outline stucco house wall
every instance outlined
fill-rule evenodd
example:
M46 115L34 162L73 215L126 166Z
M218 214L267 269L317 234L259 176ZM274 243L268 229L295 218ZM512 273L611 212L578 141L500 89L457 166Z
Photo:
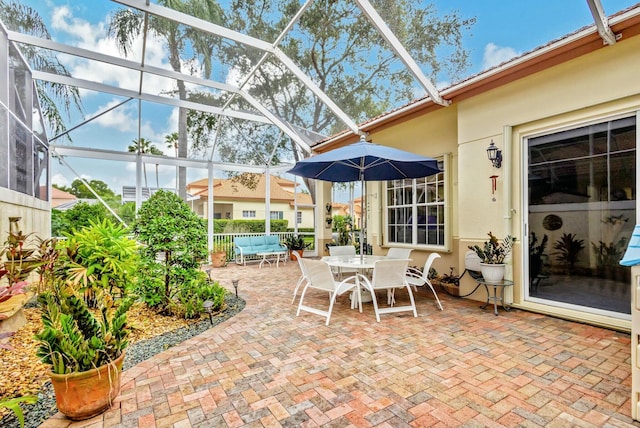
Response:
M622 319L547 306L524 300L525 264L527 235L541 220L522 212L528 202L526 183L526 138L636 114L640 109L640 23L637 15L617 23L613 30L623 36L615 45L607 46L593 33L561 40L496 68L442 92L443 98L451 100L451 105L445 107L421 100L361 125L369 141L410 151L427 156L448 158L448 176L447 218L450 222L451 239L446 249L436 250L444 256L434 265L442 273L453 265L459 274L464 270L464 256L468 246L485 241L489 230L500 237L510 233L518 238L506 275L515 281L516 286L507 292L507 300L522 308L626 330L630 330L630 320ZM374 244L374 252L384 254L387 249L384 235L385 197L383 183L369 183L367 190L367 228L369 242ZM568 214L566 220L570 225L588 229L590 224L601 220L597 212L584 219L584 213ZM502 150L504 158L502 168L495 169L487 158L486 150L492 140ZM321 152L356 141L354 136L338 136L316 148ZM421 265L431 250L427 248L413 248L412 264ZM462 283L461 293L470 293L476 283L466 278ZM470 297L479 300L487 299L483 289ZM497 175L495 191L490 180L493 175ZM633 218L627 226L633 227Z
M511 233L519 237L519 242L525 237L523 211L527 195L524 185L524 138L609 118L625 113L632 113L640 108L640 80L636 78L640 65L640 37L634 37L624 41L500 87L459 103L459 168L462 172L459 177L459 214L460 248L483 241L490 230L501 235ZM504 157L502 169L493 169L486 159L486 148L492 139L503 151ZM524 281L522 255L523 249L519 243L513 256L512 277L521 285ZM588 228L590 222L577 213L567 215L565 222L575 233L580 227ZM513 303L542 311L542 306L524 301L523 287L513 287ZM624 326L626 322L590 315L594 322ZM494 203L488 176L498 174L496 198ZM563 315L580 319L583 315L562 309ZM473 284L465 283L467 291ZM536 226L532 220L529 228Z

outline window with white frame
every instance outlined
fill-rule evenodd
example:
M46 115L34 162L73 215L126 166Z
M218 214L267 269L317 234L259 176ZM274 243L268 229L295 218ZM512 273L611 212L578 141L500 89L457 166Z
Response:
M273 220L282 220L284 217L284 213L281 211L271 211L270 214L270 219Z
M255 218L256 216L256 211L254 210L243 210L242 213L242 217L245 218Z
M388 181L386 187L386 208L387 212L386 219L387 243L438 246L445 246L446 229L447 225L445 211L445 173L441 172L429 177Z
M301 211L297 211L296 214L296 222L297 224L301 224L302 222L302 213Z

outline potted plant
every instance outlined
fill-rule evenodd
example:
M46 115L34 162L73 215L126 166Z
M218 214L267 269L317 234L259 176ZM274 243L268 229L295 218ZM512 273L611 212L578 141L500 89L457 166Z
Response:
M516 238L508 235L501 241L490 232L488 232L489 240L484 242L482 247L475 245L467 247L475 252L481 260L480 266L483 277L486 281L496 282L501 281L504 277L505 265L504 260L511 252Z
M530 289L536 287L541 278L543 271L543 260L544 252L548 241L548 237L545 233L539 243L535 232L531 232L529 244L529 271Z
M450 267L449 274L438 275L437 272L434 272L432 282L434 286L438 284L440 288L448 294L456 297L460 296L459 288L460 278L459 276L454 274L454 267ZM432 275L430 271L429 277L431 278Z
M213 249L210 253L211 264L213 268L225 267L228 260L226 250L223 244L219 243L215 243Z
M556 260L565 265L568 266L568 273L570 274L574 272L576 263L580 260L580 254L585 247L584 240L580 240L576 239L576 234L567 233L563 233L560 239L556 240L552 248L559 251L552 253L556 256Z
M49 373L55 393L58 410L73 420L84 420L100 414L107 409L120 390L121 373L129 328L126 321L126 313L133 303L132 299L120 300L118 305L106 290L100 290L95 297L98 303L98 314L94 315L89 309L86 301L77 294L71 286L60 279L55 279L49 290L37 296L42 313L43 329L34 336L39 342L37 354L52 369Z
M284 240L283 243L289 250L291 260L297 260L297 258L292 251L299 251L302 256L305 248L309 247L310 243L306 243L303 236L293 235Z

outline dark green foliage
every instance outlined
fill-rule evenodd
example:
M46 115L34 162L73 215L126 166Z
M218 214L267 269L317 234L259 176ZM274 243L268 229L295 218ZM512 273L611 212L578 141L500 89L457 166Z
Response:
M75 179L72 183L70 188L66 189L65 188L61 189L74 195L81 199L96 199L95 195L89 189L80 179ZM117 198L114 192L110 189L106 183L100 180L89 180L88 184L101 198L107 202L113 201Z
M333 223L333 230L338 233L337 241L337 245L348 245L353 242L351 233L353 229L353 218L350 216L334 215L332 225Z
M216 219L214 222L214 234L226 233L230 230L236 230L241 229L247 233L265 233L265 220L224 220ZM288 220L271 220L270 223L271 232L275 233L280 232L286 232L288 227Z
M284 240L282 243L290 250L303 250L309 247L311 243L307 243L302 235L297 236L293 235Z
M101 221L108 218L113 220L113 217L103 205L99 203L93 204L89 204L85 202L80 202L70 209L65 211L52 210L52 236L56 236L60 237L73 232L74 229L79 230L90 225L90 220Z
M529 247L529 275L531 282L542 272L543 264L543 260L542 260L544 253L548 240L548 236L544 234L542 239L538 244L538 239L535 233L533 231L530 236Z
M568 265L570 270L574 269L575 265L579 260L581 251L585 248L584 240L577 240L575 234L567 233L563 233L560 239L554 243L554 249L559 251L557 251L552 254L556 255L556 260L564 264Z
M140 272L144 272L144 275L139 275L135 291L141 300L148 306L152 308L159 308L165 303L164 294L164 266L154 260L150 260L147 258L142 258L140 265Z
M185 282L181 288L173 309L174 313L188 319L197 318L204 314L203 303L208 300L213 302L212 311L217 312L223 309L224 305L224 298L228 291L216 281L210 282L207 279L205 274L201 272L202 274Z
M615 243L610 243L606 244L600 240L598 245L591 243L593 250L596 255L596 264L598 267L611 266L617 266L623 255L626 245L626 238L622 238Z
M192 212L186 203L173 193L165 191L157 191L149 200L142 204L132 229L143 246L140 252L143 263L148 268L152 262L157 264L153 271L160 274L163 279L163 286L159 293L162 302L157 305L163 312L172 312L171 305L174 297L186 281L197 276L201 262L206 261L207 253L207 231L205 222ZM149 297L149 291L157 289L157 283L146 279L142 295ZM144 271L140 271L140 277L149 275Z
M98 295L99 313L97 317L89 311L86 303L75 294L73 289L57 281L51 290L39 295L38 300L42 313L43 329L35 336L40 342L37 353L44 363L51 365L53 373L62 374L86 371L108 363L119 357L127 346L128 327L126 321L126 313L133 303L132 299L121 300L117 306L109 294L100 292Z

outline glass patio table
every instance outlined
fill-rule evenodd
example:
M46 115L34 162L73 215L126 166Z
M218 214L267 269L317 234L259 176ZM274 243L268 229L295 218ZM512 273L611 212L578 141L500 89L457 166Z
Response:
M331 266L333 267L342 268L357 269L361 274L368 269L373 269L376 261L388 259L388 256L363 255L362 257L359 255L341 255L337 256L325 256L321 259ZM352 310L358 302L358 297L361 302L368 302L373 301L369 291L365 289L365 294L363 297L361 291L363 287L360 286L360 279L356 274L356 280L357 288L360 292L353 292L351 298L352 306L351 304ZM360 312L362 310L360 304Z

